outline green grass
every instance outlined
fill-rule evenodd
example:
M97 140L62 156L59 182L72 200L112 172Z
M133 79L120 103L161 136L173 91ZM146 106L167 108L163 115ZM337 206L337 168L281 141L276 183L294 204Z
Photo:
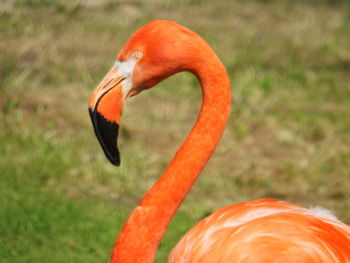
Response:
M196 79L188 73L183 73L166 80L157 87L130 100L123 116L120 143L122 166L117 169L106 160L94 136L87 112L87 103L90 93L112 64L116 53L135 30L150 20L160 18L172 19L200 33L218 53L229 71L233 92L232 114L220 145L167 231L158 251L156 262L165 262L170 250L184 233L199 220L218 208L234 203L265 197L277 198L307 206L320 205L333 211L343 222L350 223L350 88L350 3L346 1L181 1L155 1L150 4L146 1L119 2L90 0L83 4L69 1L27 0L6 1L0 7L0 143L1 147L0 166L0 262L107 262L116 236L129 213L166 167L170 159L192 126L200 106L200 92Z

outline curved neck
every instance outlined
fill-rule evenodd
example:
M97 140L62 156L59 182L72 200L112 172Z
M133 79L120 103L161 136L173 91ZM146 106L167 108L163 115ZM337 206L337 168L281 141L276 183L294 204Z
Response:
M187 194L198 177L201 171L214 151L226 125L229 114L231 97L230 90L230 83L226 71L224 67L213 51L209 50L212 52L206 54L206 59L190 70L198 77L202 88L203 100L201 109L196 122L192 130L178 151L165 172L145 196L129 217L122 230L115 244L111 259L111 263L149 263L153 261L157 248L163 236L168 225Z

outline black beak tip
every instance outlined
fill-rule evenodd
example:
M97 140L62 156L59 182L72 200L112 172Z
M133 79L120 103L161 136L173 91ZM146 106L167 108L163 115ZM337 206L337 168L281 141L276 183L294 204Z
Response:
M119 130L119 126L117 123L111 122L107 120L98 112L89 108L89 112L93 125L96 137L97 137L100 144L107 158L112 164L116 166L120 166L120 154L117 145L117 141Z
M108 156L106 152L105 152L107 156L107 157L112 164L117 167L119 167L121 162L120 157L119 151L118 151L116 156L112 157L114 156Z

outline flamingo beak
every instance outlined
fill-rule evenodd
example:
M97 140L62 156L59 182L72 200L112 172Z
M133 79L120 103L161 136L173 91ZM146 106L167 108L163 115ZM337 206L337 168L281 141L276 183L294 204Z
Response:
M96 136L106 156L111 163L116 166L120 166L120 156L117 144L119 129L120 118L123 110L123 106L125 97L123 93L123 80L126 78L119 75L117 69L114 65L111 69L100 83L91 96L89 104L89 112Z

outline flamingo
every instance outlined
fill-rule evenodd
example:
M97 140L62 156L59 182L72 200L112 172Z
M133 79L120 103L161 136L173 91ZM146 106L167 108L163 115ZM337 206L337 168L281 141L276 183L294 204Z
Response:
M153 262L156 251L168 225L215 149L225 127L229 114L231 101L230 82L224 66L216 54L200 36L175 22L164 20L155 20L141 27L127 42L121 50L113 66L92 94L89 103L89 111L96 135L106 156L113 165L120 166L120 157L117 145L118 130L121 116L125 103L128 98L154 86L164 79L178 72L187 71L193 73L198 79L201 86L203 99L201 109L196 122L190 133L175 155L164 173L139 203L125 223L114 245L110 263L146 263ZM199 262L220 263L234 262L238 263L281 262L350 262L350 227L341 222L327 210L320 208L307 209L290 203L269 199L263 199L231 205L218 210L195 225L179 242L169 256L169 262L174 263L185 262L190 263Z

